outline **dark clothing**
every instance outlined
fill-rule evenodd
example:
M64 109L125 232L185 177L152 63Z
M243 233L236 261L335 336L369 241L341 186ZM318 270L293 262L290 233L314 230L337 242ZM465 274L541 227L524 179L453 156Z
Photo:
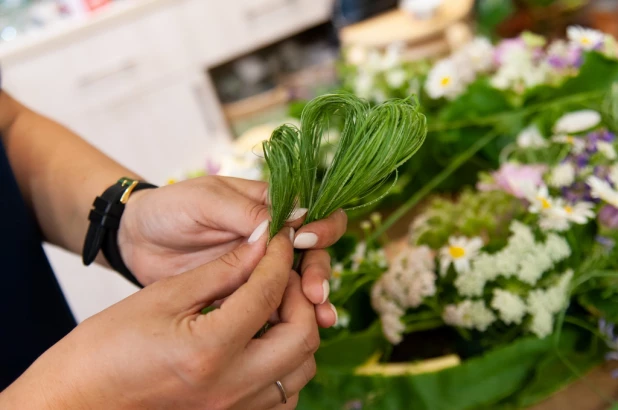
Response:
M42 247L42 235L30 209L26 205L19 191L3 146L0 141L0 341L0 391L7 387L27 369L35 359L74 328L76 324Z

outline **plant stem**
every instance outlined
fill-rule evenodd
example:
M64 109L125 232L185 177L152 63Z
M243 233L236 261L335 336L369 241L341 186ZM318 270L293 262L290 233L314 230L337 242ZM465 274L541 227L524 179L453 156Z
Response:
M420 331L428 330L438 328L444 326L444 322L440 319L435 319L433 320L428 320L414 323L406 325L405 332L406 334L415 332Z
M419 190L407 201L398 208L394 213L389 216L379 228L375 230L370 238L371 242L375 240L385 233L388 229L409 211L413 207L423 199L460 167L495 138L499 134L496 130L492 130L483 137L479 139L466 150L457 157L441 172Z

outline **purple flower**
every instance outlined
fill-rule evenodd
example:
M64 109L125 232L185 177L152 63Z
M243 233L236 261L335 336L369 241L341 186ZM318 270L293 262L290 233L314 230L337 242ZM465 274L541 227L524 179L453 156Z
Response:
M608 228L614 229L618 228L618 209L611 205L604 205L600 211L598 217L600 223L604 226Z
M571 203L576 203L582 201L596 202L591 196L590 193L590 188L585 182L581 181L575 183L568 187L563 188L562 192L563 196L567 201Z
M607 251L612 251L615 245L615 241L613 239L599 235L595 237L596 242L597 242L607 249Z
M609 361L611 360L614 361L618 360L618 336L614 332L614 324L606 321L604 318L601 318L598 323L600 332L605 336L607 345L611 351L606 354L606 360ZM612 377L618 378L618 368L612 372Z
M495 47L494 52L494 65L500 65L504 63L506 59L506 56L515 50L520 49L525 49L526 45L523 39L519 37L515 37L517 38L504 39Z
M478 183L478 189L482 191L501 190L510 194L518 198L525 198L526 194L525 189L530 187L535 188L539 187L543 182L542 177L547 168L542 165L519 165L511 163L504 163L498 171L492 173L493 183Z
M213 159L207 159L206 164L206 171L207 175L216 175L220 172L221 168L221 164L212 160Z

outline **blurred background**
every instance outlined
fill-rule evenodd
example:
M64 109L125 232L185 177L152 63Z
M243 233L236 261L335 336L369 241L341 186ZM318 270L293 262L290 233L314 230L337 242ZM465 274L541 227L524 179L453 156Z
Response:
M445 56L480 34L489 37L513 37L526 30L552 37L563 36L566 26L579 23L618 36L618 0L268 0L0 0L0 60L3 88L25 104L73 129L91 143L157 185L184 177L187 169L201 174L218 173L247 177L258 177L242 167L248 153L255 158L254 146L269 135L274 126L298 115L296 102L340 86L343 48L348 63L364 58L365 48L389 50L394 44L404 60L421 60ZM102 267L84 268L78 257L48 246L47 251L74 313L80 321L133 292L134 288L116 275L104 272Z

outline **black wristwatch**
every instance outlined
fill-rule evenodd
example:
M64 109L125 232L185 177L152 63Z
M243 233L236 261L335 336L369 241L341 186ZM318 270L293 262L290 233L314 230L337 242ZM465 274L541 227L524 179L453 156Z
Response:
M90 222L83 249L83 263L88 267L95 259L101 249L111 267L135 285L143 287L126 266L123 261L118 247L117 236L121 218L131 193L144 189L158 188L157 186L128 178L121 178L117 183L110 187L100 196L95 199L88 218Z

